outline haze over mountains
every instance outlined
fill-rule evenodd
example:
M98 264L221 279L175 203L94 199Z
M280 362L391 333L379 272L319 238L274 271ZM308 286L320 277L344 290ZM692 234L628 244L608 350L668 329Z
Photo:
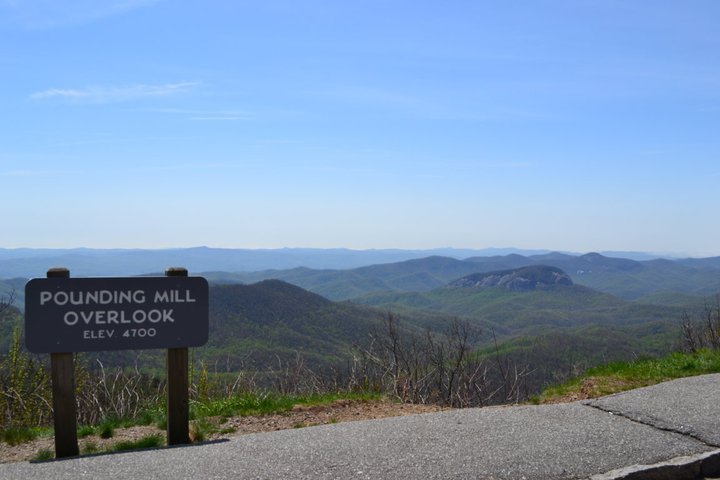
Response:
M279 249L225 249L202 247L151 250L141 249L25 249L0 249L0 278L24 277L30 278L43 276L49 267L62 266L70 268L74 276L113 276L138 275L164 271L168 266L183 266L192 272L220 271L233 272L247 272L274 269L289 269L299 267L318 269L347 269L383 263L390 263L433 256L443 256L458 259L516 254L523 255L536 255L550 253L550 250L524 250L512 248L491 248L478 250L449 248L425 250L410 250L392 249L370 250L291 248ZM658 256L635 252L620 255L607 253L611 256L621 256L638 260L651 260Z

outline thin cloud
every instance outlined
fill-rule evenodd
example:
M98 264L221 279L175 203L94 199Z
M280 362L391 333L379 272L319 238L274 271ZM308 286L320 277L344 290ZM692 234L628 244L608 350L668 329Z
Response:
M74 102L87 103L109 103L129 101L145 98L170 96L189 92L200 84L196 82L180 82L160 85L148 85L142 84L120 87L89 87L82 89L71 89L53 88L29 94L30 99L38 101L58 99Z

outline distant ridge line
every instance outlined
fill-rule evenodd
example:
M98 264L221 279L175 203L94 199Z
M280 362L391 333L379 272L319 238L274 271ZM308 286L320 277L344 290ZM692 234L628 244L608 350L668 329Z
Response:
M74 276L115 276L140 275L163 271L169 266L183 266L191 272L254 272L272 270L287 270L297 268L344 270L377 265L384 265L430 257L443 257L461 260L513 257L532 259L536 257L558 257L568 259L583 257L579 254L541 250L527 250L515 248L460 249L446 248L419 250L383 249L354 250L343 248L322 249L317 248L240 249L224 248L200 247L157 249L102 249L80 248L64 249L0 248L0 278L33 277L43 276L49 268L60 266L69 268ZM647 253L636 253L628 260L643 261L661 258Z

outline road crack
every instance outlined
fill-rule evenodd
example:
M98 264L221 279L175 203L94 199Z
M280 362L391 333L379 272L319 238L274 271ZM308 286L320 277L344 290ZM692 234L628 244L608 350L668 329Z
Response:
M592 402L583 402L584 405L609 414L617 416L638 424L647 426L660 431L677 434L697 441L710 448L720 448L720 444L718 444L703 438L690 430L683 430L683 427L678 428L667 424L658 418L654 423L652 418L645 419L639 416L635 417L629 415L622 412L599 405Z

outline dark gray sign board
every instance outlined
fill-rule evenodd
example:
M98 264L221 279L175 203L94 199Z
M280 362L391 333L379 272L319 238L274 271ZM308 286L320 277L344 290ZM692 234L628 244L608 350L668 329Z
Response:
M124 277L117 278L35 278L25 285L25 332L27 349L34 353L46 353L141 349L198 347L207 343L209 330L209 288L206 279L199 277Z

